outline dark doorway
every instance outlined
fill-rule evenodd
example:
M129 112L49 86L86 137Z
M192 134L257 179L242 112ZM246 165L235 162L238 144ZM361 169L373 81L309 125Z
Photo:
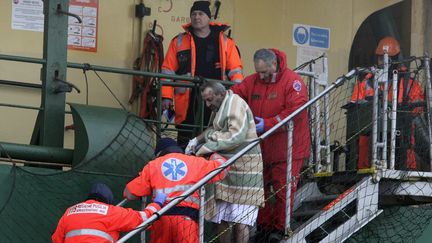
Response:
M399 59L409 56L410 50L411 22L411 0L406 0L375 12L365 19L359 28L354 38L350 52L349 63L349 71L354 67L367 67L376 64L375 49L380 39L386 36L392 36L400 42L401 48L401 54L399 55Z

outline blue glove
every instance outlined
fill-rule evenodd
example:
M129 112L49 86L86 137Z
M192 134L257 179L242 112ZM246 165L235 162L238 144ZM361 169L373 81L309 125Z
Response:
M167 195L163 193L158 193L155 197L153 201L153 202L158 204L162 207L164 204L166 200L167 196Z
M264 119L259 117L255 117L255 119L259 122L256 125L256 131L259 135L260 134L264 132Z

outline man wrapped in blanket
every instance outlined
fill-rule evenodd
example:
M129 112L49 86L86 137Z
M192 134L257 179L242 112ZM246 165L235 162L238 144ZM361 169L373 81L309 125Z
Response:
M258 145L236 160L232 166L225 179L212 185L206 186L206 219L218 224L218 233L228 232L226 229L229 223L234 223L235 242L249 242L249 226L254 226L257 218L258 208L264 206L263 174L262 176L263 167L260 147ZM209 127L201 134L190 141L186 149L186 153L194 153L199 156L217 152L228 159L248 145L252 141L257 139L257 135L254 118L248 104L241 98L230 90L226 90L224 86L217 82L207 81L199 88L204 102L212 111ZM231 234L225 233L220 238L222 242L230 242Z

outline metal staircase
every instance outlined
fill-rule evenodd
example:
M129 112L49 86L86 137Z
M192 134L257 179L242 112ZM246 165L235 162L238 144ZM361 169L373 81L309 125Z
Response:
M293 213L293 222L292 226L294 229L292 236L284 242L343 242L353 234L375 218L387 207L397 205L417 205L427 203L432 203L432 172L403 171L383 169L376 171L372 174L359 175L351 178L359 181L339 194L322 193L327 190L319 187L319 182L309 182L302 187L296 192ZM306 222L300 225L294 222ZM338 185L337 181L332 185Z
M382 212L378 207L379 189L379 184L374 181L373 177L370 175L365 177L360 181L339 195L323 195L317 187L316 183L309 183L302 188L298 196L302 199L302 203L293 215L294 219L300 217L307 217L307 213L304 209L311 210L306 206L310 201L319 206L328 203L323 207L305 223L299 227L294 231L292 237L286 241L289 242L342 242ZM300 194L309 190L313 191L307 196L303 198Z

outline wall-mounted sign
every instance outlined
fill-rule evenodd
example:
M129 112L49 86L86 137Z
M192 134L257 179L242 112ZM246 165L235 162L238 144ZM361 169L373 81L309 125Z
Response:
M293 29L293 45L300 46L317 48L324 49L329 49L330 45L330 28L324 28L313 26L298 24L294 24Z
M70 2L69 11L77 15L83 20L81 24L76 18L69 16L68 24L68 49L95 52L97 51L97 44L98 22L98 0L71 0Z
M11 28L17 30L24 30L40 32L44 32L44 23L43 4L43 0L12 0L12 15Z
M98 0L70 0L69 7L69 12L76 14L82 19L82 23L79 23L77 19L73 17L68 16L68 49L88 51L93 52L97 52L98 17L99 8L98 7ZM44 32L44 25L43 2L42 0L12 0L12 15L11 28L17 30L23 30L40 32Z

